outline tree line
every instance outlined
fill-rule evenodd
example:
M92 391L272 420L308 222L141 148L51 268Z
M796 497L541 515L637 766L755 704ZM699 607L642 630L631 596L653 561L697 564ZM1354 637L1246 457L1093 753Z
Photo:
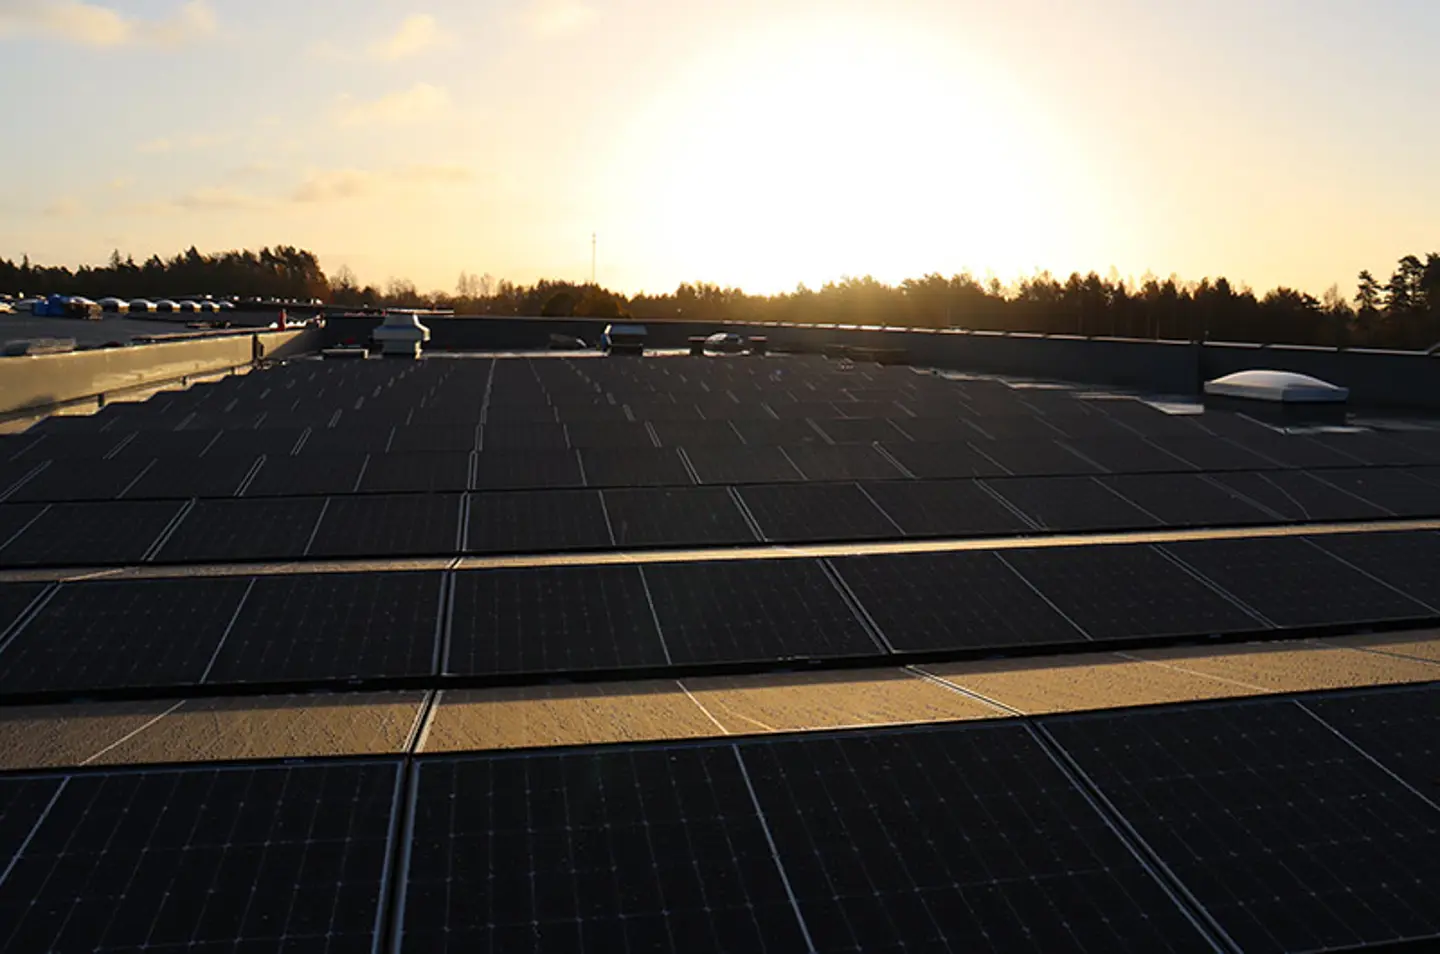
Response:
M287 246L205 255L192 248L167 260L154 255L140 265L116 252L106 266L71 269L0 260L0 290L124 297L159 297L202 294L247 298L319 300L346 307L451 307L459 314L526 315L748 322L836 323L1080 335L1424 349L1440 343L1440 253L1404 256L1383 284L1368 270L1361 272L1353 301L1333 286L1320 297L1283 286L1259 295L1222 277L1191 282L1147 275L1136 283L1092 273L1060 279L1045 271L1008 284L963 273L949 277L933 274L891 285L866 276L765 297L702 282L681 284L674 293L625 296L597 285L548 280L526 285L464 272L452 292L422 293L413 282L395 278L382 287L360 284L347 266L327 277L312 252Z

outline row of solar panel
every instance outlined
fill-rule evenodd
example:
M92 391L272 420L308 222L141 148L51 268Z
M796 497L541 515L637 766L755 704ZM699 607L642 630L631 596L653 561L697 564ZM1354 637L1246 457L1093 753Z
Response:
M302 683L449 675L549 674L955 651L987 651L1440 618L1440 533L1397 533L1180 542L1158 546L1117 545L799 559L491 569L214 578L3 584L0 606L16 624L0 652L0 696L200 685Z
M1440 691L1428 688L1191 706L1012 722L576 751L0 777L0 952L165 950L486 952L927 951L1237 952L1283 954L1427 943L1440 935L1440 793L1430 761L1440 746Z
M407 470L412 461L347 461L327 471L266 464L259 477L242 465L149 471L151 483L132 480L127 497L172 485L218 493L251 481L245 498L157 499L45 503L48 493L78 497L78 488L114 491L114 473L75 474L68 482L38 486L30 501L0 503L0 567L93 566L342 557L384 558L475 554L534 554L605 549L884 540L1252 525L1440 516L1440 483L1403 470L1309 473L1302 472L885 482L646 488L647 479L622 479L644 462L614 461L614 470L588 473L605 490L499 490L482 493L388 493L392 489L431 490L465 486L468 462L461 458L444 472ZM506 470L477 469L475 483L506 485L508 477L550 479L557 474L542 461L521 457L499 462ZM355 480L373 493L324 495ZM583 482L578 462L570 457L564 471L575 484Z

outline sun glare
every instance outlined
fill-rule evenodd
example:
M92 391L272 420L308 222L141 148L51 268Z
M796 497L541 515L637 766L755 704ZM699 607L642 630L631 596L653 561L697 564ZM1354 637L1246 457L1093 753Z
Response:
M630 241L660 247L652 255L687 277L711 278L759 292L792 288L800 280L814 285L847 274L895 280L933 270L952 272L967 267L1007 274L1029 269L1067 244L1064 189L1047 170L1056 159L1049 129L978 61L967 60L963 50L941 50L926 40L860 21L818 29L812 24L796 24L709 57L653 103L626 137L623 212Z

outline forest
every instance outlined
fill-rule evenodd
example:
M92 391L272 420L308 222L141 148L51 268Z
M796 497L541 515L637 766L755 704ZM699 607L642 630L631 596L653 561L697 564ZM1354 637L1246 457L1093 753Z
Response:
M409 280L391 280L383 288L359 283L346 266L327 276L314 253L289 246L204 254L193 247L166 260L154 255L140 264L115 252L105 266L49 267L0 259L0 291L10 293L169 298L200 296L319 301L347 307L453 307L457 314L575 316L746 322L771 321L880 325L1058 334L1410 349L1428 349L1440 343L1440 253L1403 256L1384 283L1368 270L1359 272L1355 297L1345 297L1334 285L1320 297L1284 286L1259 294L1218 277L1191 281L1147 275L1135 282L1078 272L1062 280L1045 271L1007 284L970 275L928 275L891 285L866 276L765 297L702 282L681 284L674 293L626 296L595 285L545 279L530 286L462 272L453 292L422 293Z

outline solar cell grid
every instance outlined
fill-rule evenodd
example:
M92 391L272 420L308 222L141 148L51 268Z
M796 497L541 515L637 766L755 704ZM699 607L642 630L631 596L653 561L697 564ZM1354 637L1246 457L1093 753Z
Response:
M1164 548L1276 624L1289 627L1433 616L1437 612L1411 599L1299 538L1261 538L1234 540L1204 540L1165 544Z
M1429 686L1344 694L1302 700L1305 707L1432 802L1440 803L1440 778L1433 769L1440 757L1440 689Z
M831 657L876 653L880 650L818 562L794 559L773 561L732 561L649 565L643 569L670 658L677 664L772 659Z
M1386 516L1386 511L1306 472L1277 470L1268 472L1218 473L1207 475L1208 479L1251 500L1288 521L1316 521L1358 519Z
M304 429L292 427L271 428L246 430L228 429L224 431L209 448L205 456L289 455L304 435Z
M683 452L702 484L737 484L800 481L804 478L781 449L774 447L729 447L685 445Z
M896 428L892 422L884 418L862 418L829 420L816 423L830 440L837 444L869 444L882 441L903 442L909 439L907 434Z
M728 421L695 420L691 421L654 421L651 426L660 444L667 447L692 446L741 446L743 442L738 433Z
M4 865L0 865L0 872L4 871L30 837L37 824L50 806L61 786L61 779L6 778L0 781L0 859L4 859Z
M334 427L313 427L298 453L303 457L331 457L337 455L361 455L384 452L390 441L393 428L389 426L376 427L357 422Z
M116 458L137 458L144 459L162 457L195 458L204 453L223 433L219 430L195 431L178 431L153 430L139 432L116 452Z
M485 424L481 430L479 447L483 450L555 450L568 448L565 428L559 424L496 424Z
M1265 624L1208 587L1150 547L1141 545L1096 546L1007 550L998 556L1024 576L1055 608L1096 640L1159 636L1200 635L1260 630Z
M1328 469L1314 474L1318 478L1391 513L1402 516L1440 516L1440 492L1430 483L1401 469L1371 467L1363 469Z
M106 581L64 585L0 652L0 692L11 693L191 685L199 682L245 593L248 582L242 579L188 579L182 580Z
M462 494L411 494L407 495L367 495L331 498L305 552L309 557L338 557L447 555L458 552Z
M10 628L48 587L46 583L11 582L0 584L0 647L4 647L3 637Z
M165 562L204 562L294 558L303 556L326 505L325 497L241 500L202 500L197 502L157 553L156 559Z
M786 455L808 480L817 481L873 480L898 479L905 476L897 466L872 446L856 444L840 445L803 444L781 448Z
M910 537L939 536L957 536L1022 533L1034 527L974 481L879 482L863 484L864 492Z
M603 495L611 527L618 546L693 545L716 545L754 543L756 538L728 490L724 488L695 487L639 490L626 489L606 490Z
M127 564L140 562L181 511L183 504L176 502L136 502L77 503L52 504L0 548L0 566L62 566ZM9 505L2 510L34 505ZM5 516L0 516L0 527L8 522ZM10 519L22 517L26 510Z
M980 440L973 441L973 447L1012 474L1027 476L1054 476L1095 474L1103 472L1097 465L1080 457L1057 441L1045 439L1021 440Z
M469 484L470 454L457 452L407 453L370 455L360 479L359 490L364 493L403 492L437 492L466 490Z
M591 487L626 487L690 485L693 481L683 459L675 448L656 448L652 446L626 449L582 449L578 452L586 484Z
M1428 532L1399 533L1336 534L1310 538L1311 542L1348 563L1377 577L1440 613L1440 534Z
M130 435L125 433L117 434L84 431L44 434L15 456L33 460L80 460L93 461L103 458Z
M598 491L550 491L546 492L499 492L472 495L465 549L473 553L511 553L520 552L543 553L555 550L591 549L615 545Z
M1264 429L1257 434L1246 433L1235 435L1231 439L1256 452L1288 468L1308 468L1353 467L1358 463L1355 458L1302 435L1280 433Z
M179 499L234 496L257 464L258 458L252 456L232 457L208 456L198 458L168 458L156 459L151 467L123 492L122 499Z
M439 614L441 573L374 572L333 574L268 576L257 578L215 658L206 680L208 684L249 683L415 676L433 672Z
M728 746L431 761L420 766L413 849L405 887L401 950L408 952L609 951L719 952L798 950L806 946L737 762ZM519 858L528 877L513 877Z
M210 951L363 952L373 948L398 767L393 762L100 774L69 777L17 862L0 897L0 950L8 954L33 951ZM5 779L0 791L17 784Z
M361 454L303 454L299 456L267 456L260 469L245 488L244 497L293 497L353 492L366 466L368 455Z
M898 420L895 425L914 441L936 443L956 443L981 438L981 433L958 417L921 417Z
M6 499L11 502L101 501L114 499L139 479L152 465L152 460L144 458L124 458L124 459L80 461L68 460L50 461L47 466L13 491Z
M505 451L485 450L476 456L474 488L480 490L498 490L552 487L556 488L581 487L585 483L576 451Z
M987 479L986 484L1025 514L1040 528L1058 531L1073 531L1153 527L1162 523L1158 518L1090 477L1016 477Z
M921 480L989 476L999 476L1007 473L1001 466L968 444L960 442L938 443L902 443L881 444L881 447L907 471Z
M1065 442L1069 448L1113 473L1159 473L1192 470L1191 464L1169 453L1144 438L1138 437L1105 437L1101 438L1072 438Z
M993 554L959 552L939 554L900 554L836 559L832 564L891 646L900 652L964 648L1006 648L1019 645L1081 642L1087 638Z
M475 448L477 441L477 430L473 424L424 424L396 428L385 453L404 453L469 452Z
M1144 474L1094 478L1167 525L1173 527L1214 527L1270 523L1278 520L1278 515L1267 512L1229 488L1209 482L1199 474Z
M1440 909L1433 904L1435 881L1440 874L1440 830L1434 809L1289 701L1178 708L1049 720L1047 729L1241 950L1261 954L1331 950L1440 934Z
M874 504L856 484L782 484L739 487L738 492L767 541L813 542L826 540L893 539L903 535L899 527Z
M1323 433L1311 435L1309 439L1368 465L1412 465L1427 463L1426 455L1418 452L1413 446L1373 432L1358 431L1346 433Z
M968 726L962 729L856 735L740 746L749 776L816 951L976 950L987 951L1205 951L1211 945L1023 727Z
M1152 442L1167 452L1184 460L1196 469L1207 471L1263 470L1278 467L1276 463L1230 440L1220 437L1155 437Z
M455 575L452 621L445 672L460 674L511 672L558 673L567 671L665 665L667 660L649 605L644 582L637 567L602 566L470 571Z

